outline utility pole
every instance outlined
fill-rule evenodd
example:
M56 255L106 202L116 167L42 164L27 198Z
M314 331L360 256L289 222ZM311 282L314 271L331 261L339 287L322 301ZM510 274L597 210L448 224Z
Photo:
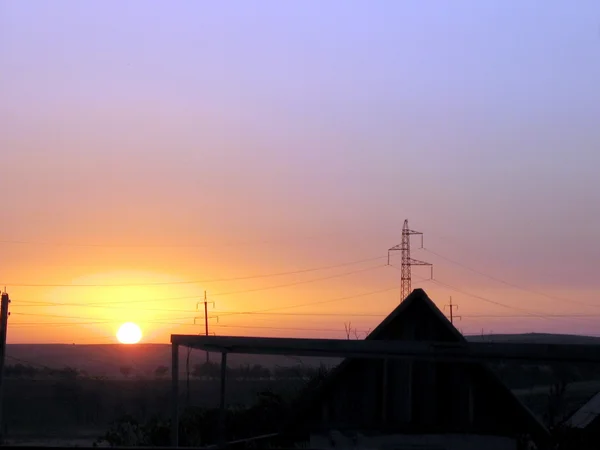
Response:
M450 321L453 325L453 322L454 318L461 320L461 316L455 316L454 313L454 309L458 310L459 306L460 305L454 304L452 302L452 297L450 296L449 304L444 306L444 310L447 306L449 310L450 320Z
M186 363L186 400L189 406L190 398L190 359L193 348L189 347L187 348ZM197 302L196 306L196 310L199 310L199 305L202 303L204 304L204 312L205 334L207 336L209 335L208 320L208 304L212 303L213 307L215 306L215 302L207 302L207 294L204 290L204 302ZM209 353L210 352L206 351L206 363L208 366L209 360ZM196 324L198 317L194 317L194 324ZM216 318L218 322L218 315Z
M3 402L2 399L2 391L4 379L4 371L6 348L7 329L8 325L9 307L10 300L6 290L1 294L0 309L0 444L3 444L4 430L2 411Z
M208 302L207 299L207 294L205 290L204 292L204 298L203 302L199 302L197 303L196 308L198 311L199 303L203 303L204 307L204 315L205 331L205 335L208 336L209 334L209 327L208 320L209 322L208 309L208 304L211 303L214 309L215 305L215 302ZM209 353L210 352L206 351L206 363L210 362L209 361ZM218 316L217 318L217 323L218 321Z
M431 278L433 278L433 264L411 258L410 253L410 235L421 235L421 248L423 248L423 233L409 229L408 224L408 220L405 220L402 231L402 240L401 244L394 246L388 250L388 266L390 263L390 253L394 251L401 251L401 302L412 292L411 283L411 266L431 266Z

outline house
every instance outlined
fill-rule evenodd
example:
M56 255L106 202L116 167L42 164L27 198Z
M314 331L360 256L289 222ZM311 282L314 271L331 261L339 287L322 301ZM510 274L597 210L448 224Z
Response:
M569 450L590 449L596 449L600 448L600 392L593 396L581 407L565 420L560 428L560 434L558 437L560 444L559 448L568 448Z
M565 422L565 426L571 429L588 430L595 430L596 433L600 434L600 392L593 396L580 408L573 413Z
M316 449L355 448L445 450L517 450L524 440L534 443L538 449L546 448L550 441L550 433L485 364L417 361L401 360L345 359L323 381L318 388L305 395L284 435L296 444L302 443ZM365 339L452 342L467 342L461 334L421 289L416 289Z

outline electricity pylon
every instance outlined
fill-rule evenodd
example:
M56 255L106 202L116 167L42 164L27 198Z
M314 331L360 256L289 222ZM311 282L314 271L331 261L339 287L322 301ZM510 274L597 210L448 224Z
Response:
M423 248L423 233L409 229L408 224L408 220L405 220L402 231L402 240L401 244L394 246L388 250L388 265L390 261L390 252L397 251L401 251L401 298L402 302L412 291L411 284L411 266L431 266L431 278L433 278L433 264L411 258L410 253L410 235L421 235L421 248Z

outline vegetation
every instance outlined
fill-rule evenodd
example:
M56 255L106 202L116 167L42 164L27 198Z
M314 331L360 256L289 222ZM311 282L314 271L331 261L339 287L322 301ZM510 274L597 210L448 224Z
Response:
M4 369L4 373L7 378L36 378L40 377L45 378L52 378L72 380L84 374L77 369L70 367L66 367L62 369L54 369L47 367L38 368L27 365L19 364L13 365L7 365Z
M525 389L537 386L550 386L562 382L569 383L587 381L595 381L600 380L600 366L588 364L566 365L529 365L517 363L505 363L501 364L492 365L492 367L505 384L506 384L512 389Z
M13 366L6 366L6 383L4 391L4 420L8 436L54 435L59 436L82 434L99 436L112 423L125 416L135 419L130 428L146 430L146 426L159 427L168 411L171 397L169 367L159 366L147 376L128 372L128 378L116 379L90 376L73 368L55 369L18 364ZM304 366L266 368L259 365L246 365L235 368L228 368L227 400L231 410L239 412L259 401L261 405L265 404L268 394L258 395L266 392L284 399L292 398L308 379L319 372L319 368ZM181 403L195 418L198 414L211 415L210 410L219 404L220 365L216 364L203 364L194 368L194 376L190 382L189 403L185 383L180 384Z
M316 370L311 369L308 374L299 372L297 367L292 373L286 370L280 373L286 376L293 375L307 378L307 383L299 386L295 392L285 395L268 390L258 392L254 402L246 406L229 407L225 411L224 422L227 441L245 439L277 432L287 424L295 401L301 392L307 394L318 386L326 378L327 370L321 367ZM171 422L162 415L156 415L146 421L141 421L136 417L128 414L113 422L106 433L99 439L97 443L107 443L111 446L169 446ZM215 408L193 408L187 407L182 415L179 425L179 438L181 446L202 446L218 443L220 424L219 410ZM257 378L266 377L267 371L243 367L236 371L240 377L248 376ZM205 365L203 369L212 374L215 366ZM198 371L197 375L202 376L203 372Z
M74 435L84 431L93 436L102 436L102 442L113 446L128 445L167 445L170 431L169 413L170 393L170 368L161 364L143 374L126 364L121 367L122 378L118 379L91 376L72 367L57 369L17 364L6 366L5 408L4 417L8 435ZM325 368L305 365L265 367L259 364L244 363L236 367L227 367L226 373L228 381L226 422L227 440L241 439L277 431L290 411L293 399L298 397L300 389L318 385L325 375ZM547 423L560 444L558 448L586 449L586 442L598 439L565 427L563 419L591 395L589 389L596 390L600 387L596 383L583 393L576 392L573 383L589 380L593 382L600 379L598 368L584 365L570 366L552 366L504 364L493 367L500 378L512 388L526 392L534 386L540 387L528 395L529 406ZM204 445L216 442L218 427L218 406L221 368L219 363L203 363L192 367L189 397L185 383L180 383L182 412L180 424L180 438L183 445ZM567 401L576 396L579 404Z
M269 391L258 393L256 402L250 406L242 408L230 408L226 410L225 421L228 441L274 432L282 426L289 413L289 403L285 401L282 396ZM170 442L170 420L158 415L146 421L142 421L131 415L125 415L111 424L106 434L99 439L99 443L107 443L112 446L168 446ZM180 420L180 446L199 446L213 444L218 441L219 421L219 410L215 408L186 408Z

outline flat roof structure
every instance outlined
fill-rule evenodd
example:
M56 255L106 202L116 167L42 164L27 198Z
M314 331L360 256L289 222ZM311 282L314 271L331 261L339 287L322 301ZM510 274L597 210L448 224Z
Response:
M600 345L515 343L467 342L422 290L417 289L402 303L364 340L248 337L227 336L171 335L172 351L172 398L171 445L177 448L179 440L178 434L179 414L178 396L179 390L179 347L183 346L221 354L220 419L220 446L225 444L224 437L227 354L252 354L339 358L347 358L336 370L341 371L353 360L366 360L370 359L426 361L475 364L511 361L526 363L600 363ZM431 339L440 339L439 334L420 333L418 338L408 339L379 335L401 316L408 306L420 299L438 319L446 324L457 337L453 340L438 342ZM410 321L399 327L391 327L403 332L415 324Z
M352 358L379 359L403 359L458 362L462 363L512 361L548 363L554 362L581 363L600 363L600 345L572 345L496 343L404 341L286 338L179 335L172 335L172 416L171 445L177 448L179 440L178 434L179 414L178 396L179 390L179 345L207 351L221 353L221 372L220 407L222 418L221 427L224 428L225 394L225 375L228 353Z
M432 360L444 360L454 362L485 362L514 361L548 363L557 362L600 363L600 345L515 343L445 342L364 340L244 337L185 335L171 335L171 343L175 346L184 346L211 352L243 354L287 355L294 356L372 358Z

